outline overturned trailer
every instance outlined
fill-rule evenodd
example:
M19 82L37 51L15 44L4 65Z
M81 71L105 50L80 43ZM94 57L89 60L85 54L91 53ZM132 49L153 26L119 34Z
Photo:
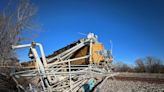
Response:
M29 83L29 87L30 91L34 91L55 92L84 92L88 92L92 90L96 87L97 84L105 78L111 77L115 75L112 71L111 73L112 66L111 64L113 60L111 51L109 50L104 49L104 47L102 43L98 42L97 36L93 33L89 33L87 37L79 40L63 48L56 51L52 54L46 57L44 54L43 48L41 44L32 42L31 44L27 44L23 45L13 46L13 49L24 48L30 48L29 55L29 56L32 60L34 66L25 66L21 68L27 68L16 72L11 75L15 76L18 81L20 77L24 77L28 78L35 77L35 81L39 81L36 83ZM41 58L36 50L36 46L39 46L41 54Z

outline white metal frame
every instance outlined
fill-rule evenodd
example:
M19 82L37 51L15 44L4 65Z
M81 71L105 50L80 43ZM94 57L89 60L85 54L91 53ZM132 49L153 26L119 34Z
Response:
M35 76L40 76L42 91L47 92L45 91L52 92L50 91L61 92L75 92L80 89L81 86L85 83L91 78L102 76L111 76L111 73L110 73L102 68L100 68L92 63L92 46L93 42L97 42L97 39L93 33L90 33L86 39L85 40L81 40L80 43L56 56L51 58L47 59L45 57L44 51L42 45L38 43L27 44L23 45L13 46L13 49L24 48L30 48L34 56L38 67L36 68L38 69L33 69L29 70L21 71L14 73L13 75L30 77ZM67 57L68 57L81 48L89 43L90 48L89 49L89 55L72 59L68 59ZM71 62L74 61L83 59L87 58L88 58L89 62L89 65L71 65ZM36 46L38 46L40 49L42 60L42 62L36 50ZM30 89L32 88L30 83ZM47 63L50 62L52 63Z

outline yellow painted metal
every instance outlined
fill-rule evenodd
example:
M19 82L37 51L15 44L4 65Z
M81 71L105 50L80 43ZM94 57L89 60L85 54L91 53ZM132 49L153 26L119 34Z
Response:
M93 63L98 63L104 60L104 57L103 56L98 54L98 51L100 51L104 49L104 48L103 44L99 43L96 43L92 45L92 57Z

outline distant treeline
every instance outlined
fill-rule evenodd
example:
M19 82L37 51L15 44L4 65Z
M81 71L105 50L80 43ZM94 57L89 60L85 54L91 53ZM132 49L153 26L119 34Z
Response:
M155 58L157 57L147 56L149 57L141 58L140 58L136 60L134 65L129 65L122 62L120 62L114 63L114 71L119 72L129 72L144 73L164 73L164 63L161 59Z

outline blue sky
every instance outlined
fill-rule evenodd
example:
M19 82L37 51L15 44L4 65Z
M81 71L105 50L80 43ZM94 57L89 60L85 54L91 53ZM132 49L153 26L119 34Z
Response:
M67 45L72 42L84 37L86 36L81 35L77 32L85 33L86 34L90 32L94 33L99 36L99 41L104 44L105 48L110 49L110 39L113 43L113 55L116 60L124 62L128 64L133 64L136 59L147 56L154 56L159 58L164 59L164 1L162 0L32 0L33 3L38 7L38 11L36 17L37 22L41 27L42 31L38 33L38 37L34 39L35 41L43 44L45 51L46 55L50 54L54 51L63 47ZM4 3L2 2L0 5ZM0 1L6 1L2 0Z

